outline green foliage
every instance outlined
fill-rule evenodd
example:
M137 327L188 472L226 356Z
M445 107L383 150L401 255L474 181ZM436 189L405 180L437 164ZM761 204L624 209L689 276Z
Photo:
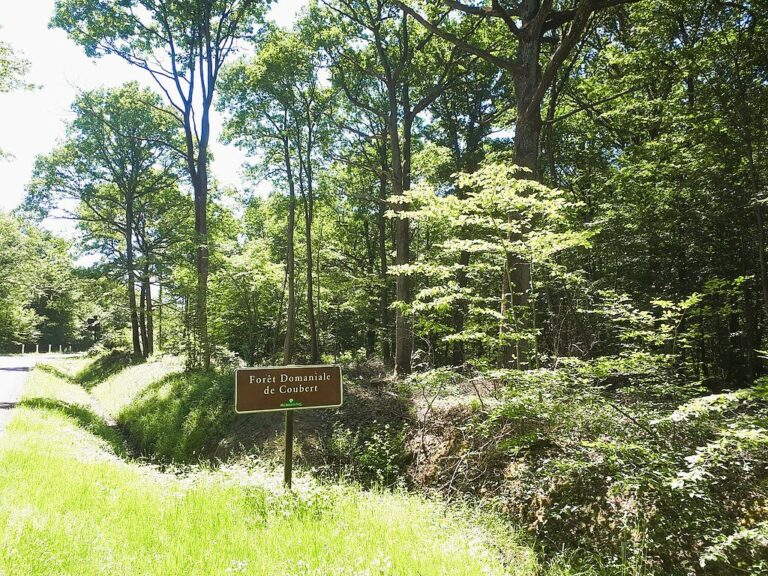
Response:
M332 434L325 442L325 455L326 463L320 471L336 478L345 478L367 486L392 487L401 483L410 458L405 442L405 430L396 431L389 423L379 424L375 419L370 425L354 430L338 422L334 423Z
M0 452L0 523L10 528L0 533L0 572L17 573L20 566L30 576L65 574L92 576L108 573L184 576L191 574L340 575L410 575L439 576L450 574L502 576L509 573L495 547L494 535L442 504L404 493L379 491L365 492L356 487L323 485L306 478L297 478L292 491L283 491L276 476L257 466L234 465L216 469L163 470L116 458L108 444L85 428L79 413L50 407L62 393L86 394L80 387L60 381L49 374L34 372L26 390L39 400L21 408L3 437ZM515 562L517 574L540 574L539 567L529 548L512 536L505 538L511 549L508 561Z
M73 376L72 380L83 386L86 390L90 390L97 386L104 381L128 367L141 361L134 357L127 351L123 349L115 349L98 356L91 362Z
M75 275L69 251L70 247L68 243L40 229L33 224L0 212L0 275L7 280L0 285L0 350L19 352L18 345L39 342L56 345L79 344L86 336L83 325L88 305L84 302L87 285Z
M768 478L765 383L733 393L696 397L697 390L686 385L675 386L663 359L654 372L647 360L624 357L611 362L605 358L590 363L570 362L554 371L499 371L486 375L504 386L499 402L484 411L463 416L454 426L464 440L446 445L451 457L433 473L433 483L449 482L451 489L478 494L512 517L523 517L530 530L553 551L565 545L593 551L617 571L623 566L635 566L638 573L691 574L726 574L730 565L752 574L760 574L766 555L764 532Z
M490 499L511 518L522 519L545 550L580 550L608 573L714 574L766 572L767 432L765 362L768 288L765 219L768 146L768 12L765 2L578 2L584 8L611 4L589 19L588 31L558 69L543 64L576 33L574 2L538 3L548 31L539 59L550 85L544 103L520 114L526 94L515 65L479 59L475 48L493 46L496 58L510 59L527 30L508 36L527 15L497 18L507 6L496 5L478 21L474 4L460 14L444 3L419 3L418 12L475 49L461 48L422 26L397 3L337 0L312 5L291 31L271 26L255 44L255 55L222 70L219 104L227 117L224 137L248 153L253 189L230 193L205 180L208 142L207 113L190 110L213 102L213 85L236 37L256 36L267 3L249 1L175 2L58 0L53 22L94 56L116 53L156 76L174 107L164 109L156 96L132 86L80 95L67 141L39 161L27 208L45 209L54 196L78 198L86 249L104 256L88 289L65 290L74 278L65 247L23 223L1 218L0 346L25 339L75 337L82 312L99 313L112 341L122 341L130 318L123 301L134 269L120 249L135 244L140 282L161 307L141 310L155 320L160 345L195 356L199 264L194 257L190 204L173 178L175 154L187 158L199 215L206 210L212 227L194 240L210 248L210 331L219 365L270 364L280 359L288 312L296 315L296 359L306 360L316 331L326 360L373 367L372 355L391 361L397 315L400 343L413 336L413 375L394 384L377 374L375 408L394 390L414 407L406 426L332 417L315 421L320 432L333 428L320 447L325 471L371 485L395 485L406 475L449 493ZM197 372L168 376L144 389L120 417L146 454L167 462L190 462L216 454L218 442L234 435L229 375ZM174 146L133 149L164 160L145 173L135 235L121 210L126 198L108 165L137 138L108 138L104 120L136 128L140 141L161 140ZM541 144L528 160L535 173L514 166L527 114L542 122L529 141ZM0 91L19 83L24 67L0 44ZM91 366L80 378L87 387L121 368L125 359L115 354ZM326 515L322 503L287 501L273 507L311 522ZM530 350L526 371L495 370L511 347ZM269 499L258 493L251 502L259 522L271 522ZM284 573L323 573L325 565L282 567ZM296 207L303 236L286 226ZM190 90L173 90L168 74Z
M281 296L282 271L280 266L270 262L264 243L253 240L249 245L243 246L240 251L226 258L220 269L216 271L211 283L211 292L214 296L211 305L211 333L217 342L222 342L229 349L235 351L251 366L272 353L273 339L272 327L276 317Z
M483 350L484 357L492 360L503 345L524 340L535 341L536 333L524 319L535 316L535 306L511 306L502 314L499 287L505 274L510 274L506 263L515 257L534 264L534 293L546 290L542 283L555 268L555 258L563 252L586 248L593 231L572 229L568 222L568 213L576 207L563 193L522 177L522 168L503 162L503 158L491 157L481 168L470 174L458 174L455 186L466 193L446 196L436 193L433 187L416 187L401 198L390 198L391 203L408 203L408 220L419 224L420 233L430 235L430 244L414 264L389 268L392 274L405 273L422 280L424 287L417 292L411 305L398 304L413 320L417 333L434 344L462 342ZM463 309L465 316L463 330L456 331L454 312ZM460 254L467 254L466 264L460 261ZM396 212L390 211L388 215L395 218Z
M13 51L12 47L3 42L0 42L0 92L8 92L16 89L30 87L23 80L29 69L29 63Z

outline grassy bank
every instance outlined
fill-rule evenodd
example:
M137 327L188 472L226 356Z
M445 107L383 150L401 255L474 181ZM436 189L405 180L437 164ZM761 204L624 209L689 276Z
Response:
M121 435L102 420L84 387L48 372L36 369L28 383L26 393L0 445L0 574L15 575L69 574L78 576L111 574L206 575L218 574L289 575L426 575L539 574L533 554L510 537L502 543L503 555L493 546L489 534L438 503L399 493L362 491L350 486L325 486L301 478L297 491L288 494L275 486L275 477L255 468L192 469L183 474L169 474L122 458Z
M729 576L734 573L768 574L768 435L768 380L735 392L704 396L697 385L677 380L662 359L642 356L585 362L574 361L555 370L489 372L472 377L443 369L417 373L398 383L376 380L376 375L348 372L343 409L310 411L297 415L295 458L297 468L320 478L350 481L369 486L409 486L492 510L495 516L527 529L543 558L558 560L565 551L571 562L589 567L579 572L638 576L648 574ZM45 396L32 407L59 410L105 440L118 453L130 451L163 465L211 465L257 457L262 465L279 462L282 455L282 415L234 415L231 374L212 372L184 372L172 358L134 365L116 356L47 368L67 382L40 383ZM117 430L72 403L112 417L130 442L124 446ZM65 390L72 400L63 406L50 403ZM516 538L500 546L518 555Z

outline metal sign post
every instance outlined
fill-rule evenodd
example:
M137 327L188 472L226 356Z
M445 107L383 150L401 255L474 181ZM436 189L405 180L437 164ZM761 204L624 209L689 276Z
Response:
M285 412L285 445L284 468L284 484L290 491L292 484L292 465L293 443L293 430L294 416L293 411L289 410Z
M285 411L285 442L284 483L287 488L291 489L294 419L293 411L297 410L321 408L335 408L343 405L343 389L340 366L331 365L273 367L237 369L235 376L235 411L239 414L280 411Z

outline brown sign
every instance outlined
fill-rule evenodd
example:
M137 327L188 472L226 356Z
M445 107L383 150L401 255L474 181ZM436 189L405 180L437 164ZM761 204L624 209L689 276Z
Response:
M293 410L302 409L339 407L343 402L343 390L340 366L319 365L318 366L274 367L237 369L235 377L235 412L242 413Z

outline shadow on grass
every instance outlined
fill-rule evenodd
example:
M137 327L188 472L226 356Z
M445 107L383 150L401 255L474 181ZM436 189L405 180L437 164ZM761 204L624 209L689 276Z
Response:
M42 364L37 364L36 369L40 370L47 373L51 374L56 377L69 382L75 382L75 378L67 372L57 367L50 364L40 363Z
M20 402L18 406L39 410L45 410L63 415L73 420L82 428L104 440L108 443L116 455L123 457L128 456L124 438L116 428L109 425L104 419L89 408L85 406L47 398L38 397L25 399Z
M80 371L73 377L66 377L70 380L80 385L87 390L90 390L110 377L120 372L130 366L142 363L146 360L142 358L136 358L126 351L122 350L113 350L108 353L99 357Z

